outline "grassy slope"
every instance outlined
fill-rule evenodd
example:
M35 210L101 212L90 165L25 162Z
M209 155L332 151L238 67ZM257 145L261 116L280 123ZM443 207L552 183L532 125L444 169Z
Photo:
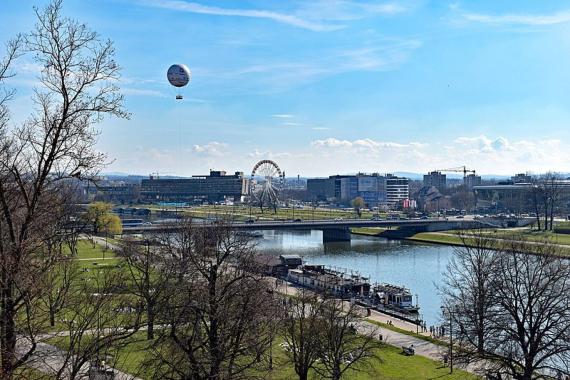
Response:
M386 345L377 352L381 360L373 360L367 367L361 367L359 371L349 371L344 378L354 380L380 379L389 380L442 379L448 380L463 379L477 379L478 377L457 369L452 375L448 374L450 369L442 367L441 363L419 356L405 356L401 354L401 348ZM122 350L118 357L117 368L125 372L144 378L150 378L141 373L141 366L148 351L149 342L141 340L145 334L141 332L136 334L137 338ZM292 365L288 362L286 354L279 344L279 339L274 343L274 370L265 378L273 380L288 380L297 378ZM61 348L65 348L65 339L57 338L51 342Z
M432 232L418 233L405 239L410 241L457 246L463 246L464 242L459 235L461 231L453 231ZM537 232L525 231L518 236L522 236L525 240L533 242L540 242L546 239L555 244L570 245L570 236L548 232ZM513 237L513 231L505 230L493 230L492 232L488 232L489 238L498 239L509 239ZM353 230L353 233L364 235L377 236L382 232L382 229L376 228L358 228ZM559 248L559 255L570 255L570 247L566 248ZM469 230L464 230L463 233L469 233ZM469 238L464 241L469 243Z

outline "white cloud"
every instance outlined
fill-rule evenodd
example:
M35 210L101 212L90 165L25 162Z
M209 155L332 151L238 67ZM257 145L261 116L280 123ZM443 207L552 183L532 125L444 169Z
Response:
M274 114L270 116L274 118L287 119L292 118L295 116L291 114Z
M146 96L155 97L168 98L169 96L162 92L156 90L142 89L123 87L122 89L121 87L121 91L124 95L141 96Z
M324 173L331 174L331 170L336 172L377 171L381 172L398 171L411 171L420 172L464 165L474 169L479 173L500 174L509 174L520 171L542 172L547 170L568 171L567 163L570 159L570 147L555 139L539 139L535 141L521 140L512 141L503 137L492 138L483 135L459 137L450 142L433 143L429 144L416 142L401 143L368 139L345 140L332 137L312 141L310 145L316 155L310 160L315 167L320 164Z
M345 21L356 20L378 15L394 15L404 12L408 9L401 4L393 2L369 2L341 0L313 0L304 3L297 12L298 15L309 19L323 19L331 21Z
M230 147L226 144L218 142L196 145L181 153L174 150L161 150L153 148L142 148L135 154L122 154L108 170L148 173L155 171L167 171L182 175L204 174L211 168L223 170L249 172L257 161L267 158L275 160L288 175L317 176L359 172L378 172L383 173L405 171L421 173L437 169L441 169L465 165L481 174L496 174L511 175L517 172L531 171L537 173L548 171L569 172L570 144L556 139L513 140L502 137L481 135L482 136L463 136L445 141L431 143L383 141L369 138L353 139L346 139L331 137L298 144L294 150L281 150L275 146L270 149L255 146L253 142L243 145Z
M395 70L408 60L411 54L423 45L420 40L412 39L399 39L395 38L378 40L368 46L339 48L323 51L316 55L301 57L294 61L278 61L272 62L267 60L224 73L225 78L238 76L243 83L248 83L254 86L262 88L266 92L287 90L297 86L316 81L329 77L352 72L379 72Z
M194 2L190 2L179 0L146 0L141 3L153 6L178 11L182 11L191 13L212 15L242 17L266 19L281 23L308 30L320 32L337 30L344 27L340 25L307 20L292 14L263 10L255 9L225 8L205 5Z
M193 145L192 151L199 154L213 156L222 156L227 153L228 145L224 143L220 143L215 141L202 145Z
M533 26L548 25L552 25L570 22L570 10L564 10L550 14L546 14L540 15L534 14L515 14L493 15L474 13L465 13L461 16L466 20L476 22L491 24L513 24Z

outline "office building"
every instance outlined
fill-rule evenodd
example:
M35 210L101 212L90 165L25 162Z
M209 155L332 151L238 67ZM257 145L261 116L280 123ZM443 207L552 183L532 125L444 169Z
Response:
M447 186L447 182L446 175L438 171L433 171L423 176L423 187L433 187L437 188L441 192L445 191Z
M470 174L464 177L464 185L467 190L471 190L476 186L482 185L481 184L481 177L476 175L477 174Z
M335 197L335 183L329 178L313 178L307 180L307 191L312 199L320 201L331 200Z
M522 173L520 173L513 176L512 175L511 180L513 184L528 183L532 183L532 178L530 175Z
M405 200L409 199L409 178L399 177L389 174L386 177L386 187L387 203L389 207L393 208L395 207Z
M163 179L151 176L149 179L143 179L141 185L141 192L140 197L142 202L192 202L199 201L218 202L227 199L231 199L234 201L241 201L245 195L249 194L249 181L242 172L236 172L232 175L227 175L225 171L210 171L210 175L196 176L189 178Z
M387 200L386 185L386 178L378 173L369 174L359 173L356 175L335 175L328 178L307 179L307 190L311 198L315 198L319 200L325 200L341 202L347 204L355 198L362 197L368 207L376 207L386 205Z

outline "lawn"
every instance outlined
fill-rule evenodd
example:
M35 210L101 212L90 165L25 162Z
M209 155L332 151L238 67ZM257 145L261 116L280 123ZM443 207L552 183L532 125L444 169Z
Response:
M78 241L77 246L77 259L88 259L101 260L104 258L106 259L115 257L114 252L110 249L105 250L104 246L96 243L94 244L89 241L84 239Z
M377 227L356 227L358 228L353 228L351 229L351 233L361 235L377 236L387 230L387 228Z
M406 356L401 354L401 348L386 345L377 351L380 360L372 360L369 365L360 367L358 371L349 371L343 378L354 380L378 379L391 380L442 379L448 380L463 379L478 379L478 377L460 370L454 370L454 374L449 374L449 369L444 367L438 362L419 356ZM145 333L141 331L134 336L132 342L120 351L118 355L116 367L122 371L145 379L150 378L141 371L145 356L149 353L148 348L151 343L143 339ZM287 360L287 354L280 345L281 340L277 339L273 347L274 363L274 369L265 378L273 380L289 380L297 377L291 364ZM65 339L58 338L51 341L61 348L65 348ZM315 378L314 372L308 378Z

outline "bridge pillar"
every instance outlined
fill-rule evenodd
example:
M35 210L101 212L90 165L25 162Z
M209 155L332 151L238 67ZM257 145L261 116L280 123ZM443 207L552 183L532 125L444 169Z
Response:
M351 235L350 230L348 227L340 228L329 228L323 229L323 243L330 242L334 242L351 241Z

